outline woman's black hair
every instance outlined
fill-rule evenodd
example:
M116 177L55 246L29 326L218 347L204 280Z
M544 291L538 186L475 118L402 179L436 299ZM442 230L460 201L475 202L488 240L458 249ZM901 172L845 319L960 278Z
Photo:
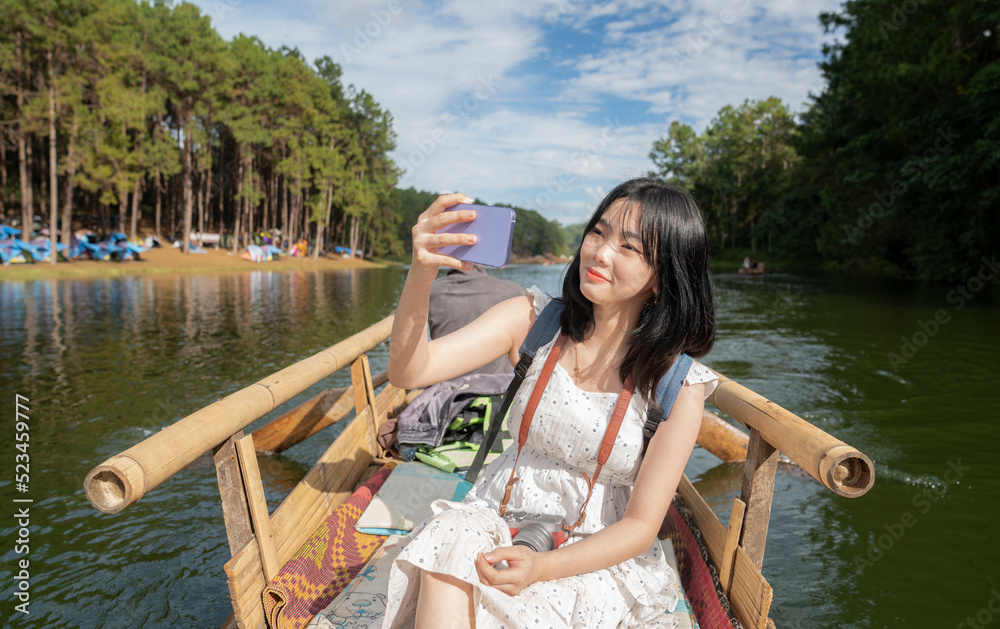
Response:
M705 356L713 346L715 338L715 295L709 264L708 243L702 214L696 203L687 193L650 178L638 178L620 184L601 201L585 228L585 236L593 229L606 210L618 200L625 199L627 206L624 217L634 210L639 210L639 232L643 256L656 272L658 294L650 298L642 308L637 327L631 332L628 349L620 367L621 381L633 374L637 390L649 401L655 400L655 387L679 354L686 353L694 357ZM560 322L563 331L576 340L581 342L593 322L593 305L580 291L581 250L577 249L563 282L563 298L565 306Z

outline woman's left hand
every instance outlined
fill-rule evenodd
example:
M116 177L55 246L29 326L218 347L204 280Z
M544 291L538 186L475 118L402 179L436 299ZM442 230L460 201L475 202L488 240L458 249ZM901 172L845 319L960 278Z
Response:
M480 553L476 558L475 564L481 582L485 585L491 586L513 597L538 580L541 572L541 559L540 554L522 545L500 547L484 554ZM505 560L509 567L505 569L497 569L493 565Z

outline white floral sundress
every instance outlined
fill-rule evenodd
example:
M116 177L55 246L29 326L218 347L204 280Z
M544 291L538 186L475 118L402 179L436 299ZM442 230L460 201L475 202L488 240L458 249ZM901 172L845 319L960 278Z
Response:
M477 629L652 627L671 627L663 611L672 611L677 601L677 576L665 561L659 542L637 557L599 571L534 584L512 597L480 582L473 560L479 553L512 544L507 522L496 513L517 451L516 443L488 466L462 502L438 500L432 504L433 515L410 534L391 570L383 628L411 627L418 594L420 569L451 575L472 585ZM558 363L538 405L528 438L517 464L518 480L511 493L509 511L561 515L565 522L575 522L588 489L581 473L594 474L597 453L618 394L583 391L576 387L568 373ZM574 543L622 518L641 462L642 428L647 406L638 394L633 396L610 457L596 482L585 520L565 543ZM514 401L509 416L509 431L516 436L525 406L555 338L539 350ZM718 381L711 371L695 362L686 376L686 384L706 383L706 395L714 389ZM536 312L545 305L536 299Z

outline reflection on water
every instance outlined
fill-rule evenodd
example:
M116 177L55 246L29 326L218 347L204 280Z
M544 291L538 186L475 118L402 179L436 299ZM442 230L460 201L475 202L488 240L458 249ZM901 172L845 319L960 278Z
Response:
M17 626L219 626L229 612L221 561L227 549L212 461L207 455L118 516L103 516L88 505L81 482L93 466L209 403L328 346L392 312L403 275L401 269L315 273L278 273L266 271L229 275L144 277L0 283L0 312L3 316L0 340L0 381L3 391L30 399L32 531L32 606L27 625L18 613ZM284 496L309 468L301 460L317 454L300 452L261 461L269 496ZM385 351L375 351L372 362L384 368ZM17 559L11 547L3 549L5 563Z
M2 624L29 627L199 627L220 625L230 612L222 566L228 554L212 460L206 455L118 516L104 516L89 507L81 483L89 469L197 409L322 349L386 316L394 308L405 270L387 269L316 273L256 272L205 276L141 277L0 283L0 383L9 400L16 392L31 399L32 601L30 618L7 616ZM750 277L729 274L718 277L719 327L717 347L704 361L867 453L876 463L878 478L870 494L854 501L836 497L817 483L794 474L778 473L764 568L775 590L774 619L780 627L953 627L988 603L999 547L988 537L1000 497L987 445L1000 437L995 361L1000 345L995 331L997 302L983 290L901 366L887 358L939 308L949 308L945 287L889 281L777 275ZM315 438L260 462L269 504L273 510L342 428L336 424ZM742 481L742 466L724 464L697 448L686 471L725 523ZM553 293L560 292L562 268L514 265L495 274ZM284 408L350 379L345 373L309 389ZM372 369L383 370L388 352L384 343L371 353ZM927 609L928 589L949 603ZM9 546L2 550L5 567L18 558ZM6 496L13 493L11 480L0 480ZM948 475L956 464L964 471L959 479ZM5 521L0 528L8 540L12 525ZM913 525L899 525L909 512Z

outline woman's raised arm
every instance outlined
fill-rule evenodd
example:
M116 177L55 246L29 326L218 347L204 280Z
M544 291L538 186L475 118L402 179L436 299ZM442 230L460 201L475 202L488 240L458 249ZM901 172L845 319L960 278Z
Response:
M516 361L516 351L534 320L531 300L528 296L514 298L496 305L467 326L441 338L428 342L426 329L431 285L441 266L463 269L471 268L471 264L438 252L441 247L475 243L476 237L470 234L435 233L447 225L470 221L475 217L475 211L445 212L447 208L460 203L473 203L472 199L460 194L442 195L421 215L412 230L413 246L412 261L397 308L392 328L388 369L390 383L401 388L418 388L461 375L506 354Z

